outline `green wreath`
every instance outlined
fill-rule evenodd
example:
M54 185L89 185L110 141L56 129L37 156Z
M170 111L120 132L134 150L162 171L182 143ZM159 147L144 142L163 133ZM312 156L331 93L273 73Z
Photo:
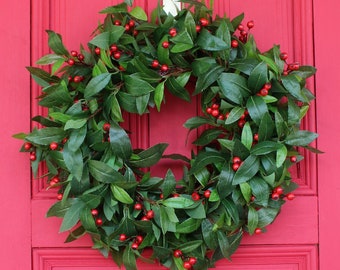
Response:
M47 216L63 217L60 232L70 231L66 243L75 240L86 234L91 235L95 248L127 269L136 269L136 258L142 258L143 249L152 249L152 256L143 260L158 262L171 269L208 269L220 258L229 259L238 247L244 233L259 234L275 219L286 199L291 200L296 186L291 180L289 167L303 158L298 150L303 148L317 152L310 144L318 134L300 129L301 120L307 113L313 94L305 87L306 79L315 73L315 67L286 63L287 57L277 45L263 53L258 50L253 37L248 31L254 26L253 20L242 26L243 14L233 19L212 17L212 11L199 1L181 0L189 6L174 17L158 6L149 19L141 7L130 8L131 0L100 11L107 15L103 23L96 29L87 49L81 47L80 52L66 50L60 35L48 30L49 46L54 53L42 57L36 64L51 66L50 73L38 67L27 67L33 78L42 88L39 105L48 108L48 117L38 116L31 119L41 125L28 134L16 134L15 138L25 139L21 151L29 152L34 175L38 175L38 164L43 162L48 170L45 176L51 188L58 188L58 201L49 209ZM196 147L190 158L179 155L162 156L167 144L162 142L147 149L133 149L128 133L118 124L123 121L122 111L142 115L148 112L148 107L156 107L159 112L164 101L165 89L177 97L190 102L191 96L186 87L189 80L195 83L194 95L200 95L202 114L187 120L184 125L189 131L202 127L206 128L192 144ZM181 159L185 164L182 179L176 179L170 168L163 178L151 176L146 168L157 164L161 158Z

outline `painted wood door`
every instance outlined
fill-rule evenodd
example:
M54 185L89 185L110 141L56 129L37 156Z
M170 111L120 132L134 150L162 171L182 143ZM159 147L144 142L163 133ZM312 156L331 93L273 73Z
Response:
M254 19L256 26L253 32L261 50L265 50L275 43L281 44L281 48L289 53L289 60L316 65L319 71L314 80L309 80L309 87L316 90L317 100L304 125L308 128L320 132L319 147L327 153L318 157L307 153L305 161L294 171L294 178L300 185L300 189L296 192L297 198L284 206L282 213L275 224L269 226L266 234L254 237L245 237L241 247L233 257L233 262L220 261L216 269L247 270L265 269L278 270L320 270L340 269L336 261L340 248L340 234L337 227L340 220L340 214L338 210L340 183L337 179L337 162L340 156L337 144L337 138L340 131L336 121L340 108L337 103L338 88L340 84L337 62L340 58L336 51L338 38L333 20L340 5L336 0L329 0L326 6L323 0L215 0L215 12L221 15L225 13L233 17L244 11L247 20ZM79 48L79 43L86 44L93 28L101 17L96 12L119 1L101 0L12 0L0 2L1 55L0 76L2 84L0 114L1 129L0 140L2 144L0 158L1 181L0 200L2 207L2 216L0 220L0 255L1 269L17 270L95 270L119 269L111 262L90 248L92 242L86 237L70 244L63 244L66 234L57 234L61 222L56 218L45 219L45 213L56 197L54 191L46 191L43 181L31 178L28 159L18 152L21 143L10 138L12 134L22 131L28 131L30 127L30 116L41 112L35 99L41 89L30 83L30 78L24 67L30 65L41 56L48 53L46 29L51 29L62 34L66 45L70 50ZM187 154L189 150L185 143L187 132L182 126L183 122L197 113L197 103L179 102L168 96L167 105L161 113L152 112L149 116L139 119L131 118L129 124L134 133L135 146L146 147L164 140L170 143L169 151ZM137 4L150 11L157 1L138 0ZM177 164L163 164L152 172L159 173L166 167ZM139 269L152 269L156 266L140 264Z

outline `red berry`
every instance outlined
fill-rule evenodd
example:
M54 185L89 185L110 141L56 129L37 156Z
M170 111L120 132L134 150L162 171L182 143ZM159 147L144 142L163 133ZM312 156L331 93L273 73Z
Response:
M103 130L107 132L110 130L110 123L105 123L103 126Z
M223 114L219 114L218 119L220 120L224 120L224 115Z
M75 64L75 61L72 59L70 59L66 62L71 66Z
M95 221L98 226L101 226L103 224L103 220L101 218L97 218L96 221Z
M255 234L257 234L257 235L262 233L262 229L260 228L256 228L255 230Z
M147 210L146 217L149 219L153 219L154 217L154 211L153 210L149 210L148 212Z
M135 25L135 21L134 20L130 20L128 24L129 24L130 27L134 27Z
M288 54L284 52L280 54L280 59L284 61L288 59Z
M33 145L29 142L25 142L24 145L24 149L26 150L30 150L32 146Z
M172 28L169 30L169 34L171 37L175 37L177 35L177 31L176 28Z
M242 37L246 37L247 35L247 31L243 30L240 32L240 33Z
M178 258L182 257L183 254L181 250L174 250L173 255L174 257Z
M126 32L130 31L130 27L131 28L129 24L126 24L125 27L125 31L128 31Z
M60 180L58 176L56 176L52 178L51 181L51 182L58 183L60 182Z
M267 83L263 86L263 87L268 90L270 90L272 86L270 82L269 82Z
M243 128L246 122L244 119L240 119L238 122L238 126L239 128Z
M239 45L237 40L232 40L231 43L231 47L233 48L237 48L238 46Z
M84 59L85 58L83 54L78 54L78 57L77 57L79 61L83 61Z
M258 142L257 141L259 140L259 136L258 133L255 133L253 137L254 141Z
M162 70L160 71L167 72L169 68L168 65L164 64L162 65L161 65L160 69Z
M121 53L119 52L115 52L113 55L113 57L117 60L121 58Z
M58 193L57 195L57 199L60 200L62 200L63 196L63 194L62 193Z
M140 211L143 207L141 203L137 203L134 205L134 209L139 211L139 209Z
M96 47L94 51L97 55L101 55L100 54L101 51L99 47Z
M244 26L241 24L239 24L237 28L238 28L239 31L243 31L244 30Z
M242 161L240 157L236 156L234 157L233 158L232 163L235 163L240 164L241 162Z
M202 18L198 21L200 21L201 26L205 27L208 26L209 22L206 18Z
M115 20L114 23L114 25L119 26L121 25L121 22L119 20Z
M110 51L113 52L117 52L118 50L118 49L117 45L114 44L110 46Z
M54 142L52 142L51 144L50 142L49 148L52 150L56 150L58 147L58 143Z
M62 144L66 144L66 143L68 140L68 138L66 137L62 140Z
M163 49L164 48L168 48L169 46L169 42L168 41L164 41L162 44Z
M159 197L161 198L159 199L163 199L164 197L163 193L161 193Z
M136 30L134 30L133 33L134 36L137 36L139 32Z
M280 196L277 192L273 192L275 193L272 193L271 197L273 200L277 200L281 197Z
M252 20L247 23L247 27L250 29L254 27L254 21Z
M92 216L97 216L98 214L98 210L96 209L92 209L91 212Z
M227 112L225 115L226 120L229 116L231 114L229 113L231 112Z
M137 250L139 246L137 243L132 243L131 248L135 250Z
M220 105L219 107L219 104L213 103L215 104L212 104L211 108L214 109L219 109Z
M36 153L35 152L31 152L30 155L30 159L31 161L35 161L36 159Z
M200 196L197 192L193 192L191 196L194 201L196 201L200 200Z
M275 192L280 195L283 194L284 190L281 186L277 186L279 187L276 187Z
M297 162L297 157L295 156L291 156L290 159L291 162L293 163Z
M145 216L144 215L141 219L141 221L149 221L149 219Z
M235 163L232 165L232 169L235 171L237 171L239 169L240 165L239 163Z
M143 236L139 235L138 234L135 238L135 243L140 244L143 240Z
M267 96L268 94L268 90L266 88L262 88L259 93L261 96Z
M72 51L70 52L71 56L76 57L77 57L78 53L77 51Z
M200 32L201 30L201 26L200 25L196 25L196 32Z
M211 114L213 117L218 117L219 115L219 110L217 109L212 109Z
M189 260L190 265L192 265L192 266L197 263L197 259L194 257L190 257Z
M159 66L159 61L157 60L153 60L151 66L154 68L158 68Z
M292 193L288 193L286 196L287 199L289 200L293 200L295 197L296 196Z
M192 266L189 261L185 261L183 264L183 268L187 269L191 269L192 267Z
M179 194L175 193L171 196L174 198L176 198L180 196Z
M73 81L76 83L78 83L82 81L82 76L80 76L76 75L75 77L74 75Z
M209 198L211 194L211 191L209 190L205 190L207 191L204 191L203 195L205 198Z
M123 241L121 242L126 241L127 237L126 234L120 234L119 239L119 241Z

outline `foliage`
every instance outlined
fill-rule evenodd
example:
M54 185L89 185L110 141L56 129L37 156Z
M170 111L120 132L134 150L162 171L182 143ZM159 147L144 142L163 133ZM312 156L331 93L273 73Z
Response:
M75 240L86 234L90 234L97 249L128 269L136 269L136 258L141 257L145 247L153 250L152 258L171 269L206 269L212 267L217 260L230 257L239 246L243 233L258 234L276 218L285 199L296 186L291 181L289 167L303 158L296 147L314 150L309 144L316 139L318 134L299 128L314 96L305 86L307 78L316 73L313 67L285 63L286 56L277 45L263 53L258 50L253 37L249 32L254 23L242 26L243 14L233 19L217 17L213 19L211 10L199 1L181 1L190 5L175 16L168 15L159 7L148 17L140 7L129 8L133 1L126 2L101 10L107 16L88 44L88 49L81 47L81 52L69 51L63 46L61 35L48 30L49 45L53 53L42 57L36 64L51 66L50 73L38 67L27 67L33 78L42 88L39 104L48 109L48 117L36 116L31 120L42 124L30 133L15 136L25 140L22 151L30 152L33 171L37 174L38 164L44 162L48 169L47 177L51 188L57 187L59 200L49 210L46 216L57 216L63 218L60 231L70 231L67 242ZM200 95L202 114L187 120L184 126L190 130L206 127L194 144L199 149L189 158L178 155L169 156L182 159L186 163L182 179L176 179L170 168L164 178L153 177L144 169L157 164L168 144L158 144L146 149L133 149L128 133L121 126L124 112L144 115L150 106L161 110L166 89L179 98L190 101L192 97L185 86L191 77L195 83L194 95Z

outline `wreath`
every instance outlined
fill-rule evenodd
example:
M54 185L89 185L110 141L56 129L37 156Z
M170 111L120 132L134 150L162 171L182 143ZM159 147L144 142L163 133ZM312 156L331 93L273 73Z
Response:
M237 249L244 234L260 234L276 218L285 201L294 199L293 190L298 186L291 181L289 167L302 160L301 149L319 152L309 145L318 137L316 133L299 128L314 96L306 87L306 79L315 73L315 67L286 62L288 55L275 46L263 53L258 50L250 31L254 24L253 20L242 25L243 13L233 19L212 16L212 12L202 1L182 0L186 7L175 16L168 14L158 5L149 18L141 7L131 8L132 0L101 10L106 16L104 22L97 27L87 49L81 46L80 51L68 51L63 44L61 36L53 31L47 31L49 48L54 52L39 59L36 64L50 66L49 71L36 67L27 67L33 78L42 88L39 105L48 108L48 116L36 116L31 119L40 125L27 134L21 133L13 136L24 140L21 151L29 153L34 176L38 174L39 163L45 164L48 187L58 189L57 201L46 214L63 218L60 231L69 231L66 243L75 240L86 234L90 235L94 243L93 247L127 269L136 269L136 259L140 258L149 262L157 261L169 269L209 269L218 259L229 258ZM191 158L176 154L164 156L167 143L159 143L147 149L134 149L129 138L129 131L122 129L123 112L142 115L148 113L148 108L155 106L159 112L163 106L165 89L177 97L190 102L192 96L199 95L202 110L200 115L188 119L183 125L190 130L204 130L194 142ZM156 164L163 158L180 159L184 164L183 177L177 180L170 168L163 178L152 176L147 168ZM151 257L145 258L144 249L152 249ZM195 88L191 94L185 86L190 82Z

